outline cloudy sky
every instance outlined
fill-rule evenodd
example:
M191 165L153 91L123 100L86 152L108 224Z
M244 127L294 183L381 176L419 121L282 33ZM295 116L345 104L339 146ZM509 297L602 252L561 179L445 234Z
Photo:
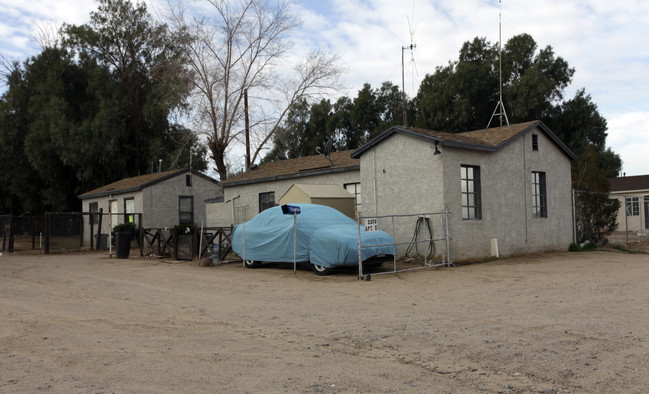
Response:
M345 80L352 98L365 82L375 87L388 80L401 86L401 65L402 47L416 44L415 51L405 50L405 90L411 97L415 94L422 78L437 67L456 59L462 43L479 36L495 44L498 40L499 13L502 14L502 42L514 35L529 32L541 48L549 45L577 71L566 94L569 99L582 87L590 95L609 125L607 144L623 158L623 170L627 176L649 174L649 81L649 0L501 0L460 0L454 1L414 0L297 0L295 10L304 23L296 36L294 51L296 55L318 47L327 46L340 55L347 70ZM87 22L89 13L97 7L93 0L0 0L0 53L6 57L23 59L39 52L33 39L39 31L50 24L57 26L63 22L78 24ZM147 0L151 12L160 9L165 0Z

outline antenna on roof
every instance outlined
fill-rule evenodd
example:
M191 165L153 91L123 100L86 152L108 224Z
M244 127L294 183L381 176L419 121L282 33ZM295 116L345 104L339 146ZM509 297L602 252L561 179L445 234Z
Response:
M316 152L322 155L326 158L328 159L331 164L331 167L334 167L334 164L330 157L331 155L332 150L333 146L333 138L330 138L325 144L324 151L321 151L319 146L317 147L316 148Z
M503 115L507 125L509 128L509 123L503 102L502 93L502 36L501 32L502 8L502 0L499 0L500 11L499 12L499 101L492 115L486 128L488 129L494 117L498 114L500 121L500 126L503 127ZM498 109L501 111L497 113Z
M411 25L410 18L407 17L410 35L411 40L411 44L408 46L402 46L402 83L403 117L403 124L405 128L407 125L406 96L405 91L404 52L409 48L411 52L411 57L410 64L412 64L416 73L417 73L416 64L414 58L414 49L416 49L416 44L414 44L414 34L417 26L413 26L414 24L414 0L413 1L413 24Z

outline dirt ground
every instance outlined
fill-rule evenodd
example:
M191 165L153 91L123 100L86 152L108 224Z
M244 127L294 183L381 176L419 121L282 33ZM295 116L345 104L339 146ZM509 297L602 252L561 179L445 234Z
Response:
M373 277L371 281L358 281L351 272L321 278L308 271L274 267L251 270L231 263L208 268L185 262L171 262L148 258L110 259L106 253L49 255L5 254L0 257L0 392L112 393L129 392L353 392L643 392L649 390L649 255L606 251L526 256L451 268L442 268Z

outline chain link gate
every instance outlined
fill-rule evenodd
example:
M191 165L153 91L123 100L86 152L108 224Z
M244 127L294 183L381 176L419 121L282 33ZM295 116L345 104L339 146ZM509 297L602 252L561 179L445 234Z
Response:
M371 280L372 275L380 275L445 266L454 266L451 251L450 211L444 210L438 212L375 216L358 216L358 279ZM393 236L395 252L390 261L362 261L361 252L363 248L382 246L386 245L364 245L361 241L361 226L365 226L365 231L372 231L381 230ZM388 267L386 263L392 263Z

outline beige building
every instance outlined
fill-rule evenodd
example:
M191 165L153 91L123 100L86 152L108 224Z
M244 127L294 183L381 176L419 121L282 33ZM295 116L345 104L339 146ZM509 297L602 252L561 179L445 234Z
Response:
M279 204L279 199L295 184L328 185L339 185L354 197L354 205L357 210L362 209L359 160L351 157L351 150L331 153L330 162L324 155L317 155L266 163L255 167L241 174L231 177L222 183L224 197L223 202L210 203L206 205L208 226L229 226L247 221L265 209Z
M485 257L494 254L494 243L500 256L554 250L566 250L572 241L571 164L576 157L541 121L531 122L455 134L394 126L353 152L351 157L360 159L360 181L362 185L363 217L374 216L450 211L451 247L454 260ZM394 237L399 240L409 239L413 227L409 226L396 227Z
M610 192L611 198L619 199L621 208L618 212L617 222L618 226L617 231L627 231L641 235L649 233L649 175L642 175L640 176L626 176L614 178L609 178L611 187Z
M294 184L289 189L279 200L279 205L298 203L318 204L331 207L339 211L353 219L356 213L355 208L355 198L350 192L346 190L340 185L299 184Z

